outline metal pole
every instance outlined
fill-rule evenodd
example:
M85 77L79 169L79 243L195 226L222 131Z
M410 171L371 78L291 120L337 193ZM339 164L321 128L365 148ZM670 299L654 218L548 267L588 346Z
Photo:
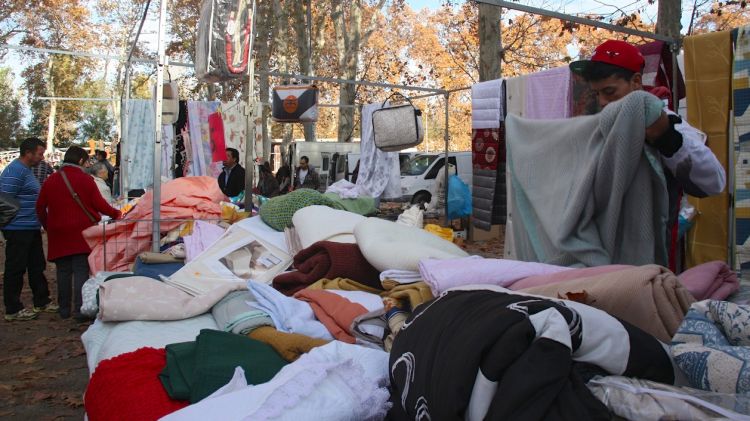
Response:
M159 26L157 43L158 47L158 56L155 101L155 126L154 131L155 135L154 154L153 188L152 221L152 251L159 252L160 246L160 215L161 193L161 159L162 153L161 149L162 131L162 112L163 92L164 66L167 61L165 53L164 43L166 32L166 14L167 0L160 0Z
M672 90L674 109L675 113L679 113L679 102L680 100L679 95L678 72L679 70L678 57L680 46L677 42L670 43L670 47L672 58Z
M450 94L445 92L444 96L445 102L445 113L444 148L444 190L445 188L444 197L445 225L446 227L450 225L450 221L448 217L448 213L449 169L449 144L450 140L449 129L449 100Z
M120 188L120 192L125 198L127 195L126 187L129 187L128 180L128 166L129 158L127 153L127 149L129 133L129 107L131 83L131 74L130 63L126 63L125 70L125 91L123 95L123 99L121 108L122 122L120 144L120 166L119 171L120 175L119 180Z
M729 203L728 218L729 218L728 229L728 263L731 269L735 271L736 257L736 220L735 216L736 208L735 195L736 183L735 164L736 152L740 151L735 149L734 142L731 135L729 141L728 166L727 171L728 185L727 187ZM730 135L735 131L734 123L734 119L729 118L729 131ZM729 115L734 116L734 109L731 109Z
M633 29L580 17L528 6L501 0L477 0L478 3L483 3L520 11L563 20L617 32L672 43L676 42L672 38L662 35Z
M252 202L254 181L255 162L255 139L256 133L254 120L257 112L257 105L255 99L254 89L255 69L255 61L253 47L253 42L254 36L251 36L250 49L249 53L250 61L248 68L248 93L245 113L247 117L246 126L245 167L245 199L244 201L245 211L252 212L253 200ZM255 35L256 9L256 1L252 2L252 21L251 34ZM260 115L262 116L262 110Z

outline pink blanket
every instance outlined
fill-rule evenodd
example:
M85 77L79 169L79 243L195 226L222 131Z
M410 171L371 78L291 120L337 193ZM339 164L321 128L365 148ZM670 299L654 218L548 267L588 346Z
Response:
M717 300L724 300L739 289L739 281L736 274L726 263L719 261L714 261L705 263L690 269L678 276L679 280L688 291L698 300L712 299Z
M520 290L528 288L553 284L582 278L586 278L594 276L602 275L630 268L634 266L622 265L607 265L603 266L578 269L574 269L562 272L547 274L541 274L528 277L512 284L508 288L512 290Z
M419 264L419 270L425 282L430 288L434 296L438 296L442 292L451 288L467 285L486 284L507 287L522 279L536 275L546 275L573 270L569 268L539 263L518 261L502 259L488 259L475 256L465 258L444 260L428 259L421 260Z
M149 249L151 245L153 191L149 191L143 196L134 210L122 220L108 225L105 231L100 224L93 226L83 231L83 235L92 250L88 258L91 272L95 274L102 270L115 271L128 271L138 254ZM216 179L209 177L185 177L176 179L162 186L161 195L161 216L160 233L165 233L177 227L187 219L221 219L221 211L219 202L227 199L219 188Z

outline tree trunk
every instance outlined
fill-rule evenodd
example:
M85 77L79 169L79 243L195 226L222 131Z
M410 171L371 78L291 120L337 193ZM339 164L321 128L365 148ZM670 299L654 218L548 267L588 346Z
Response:
M501 77L501 64L502 48L501 31L500 27L501 23L501 8L490 4L481 3L479 6L479 27L478 31L479 35L479 77L480 81L484 81L497 79Z
M293 1L292 17L292 21L294 25L296 37L297 52L301 74L308 76L314 76L314 70L312 67L311 58L312 54L310 40L310 23L307 18L307 1L299 0ZM305 141L316 141L315 123L303 123Z
M681 22L680 24L682 10L681 9L681 0L658 0L658 11L656 29L656 33L676 39L680 39Z

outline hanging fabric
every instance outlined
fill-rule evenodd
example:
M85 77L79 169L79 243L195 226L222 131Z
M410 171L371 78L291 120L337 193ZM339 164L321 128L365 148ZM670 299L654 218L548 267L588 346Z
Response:
M272 110L272 119L277 122L293 123L306 122L315 122L318 118L318 99L319 93L318 88L314 85L286 85L273 87Z
M382 104L370 104L362 107L361 118L362 135L361 144L360 169L356 184L360 195L377 198L382 197L387 199L398 198L402 195L398 152L386 152L378 149L375 144L372 122L372 115L374 111L380 108Z
M506 210L505 159L504 102L505 94L504 81L499 79L476 84L472 86L472 158L473 170L472 183L473 225L478 228L489 231L493 224L505 224Z
M567 118L571 116L571 72L567 66L547 70L529 75L526 81L525 117L532 119L554 119Z
M178 106L179 107L178 118L173 127L176 134L175 143L174 160L175 164L173 174L173 178L185 177L188 164L187 152L185 147L186 143L183 134L183 129L186 129L187 125L187 101L179 101Z
M162 126L161 155L161 178L170 180L174 178L173 175L174 165L175 135L174 126L171 124L166 124Z
M252 0L204 0L201 6L198 28L195 57L195 72L198 79L204 82L212 83L226 81L243 77L247 72L247 68L252 52L253 28L255 7Z
M735 193L736 201L736 245L737 249L736 266L740 271L742 280L750 279L750 191L747 187L750 180L750 123L750 77L747 72L750 67L750 26L745 26L736 31L735 41L732 85L733 101L733 125L734 129L732 133L735 151L737 188Z
M225 134L221 112L216 112L208 116L208 121L210 132L210 142L212 153L212 162L218 162L226 160L227 156L225 142Z
M221 165L212 165L212 156L209 121L209 116L217 111L220 105L219 101L209 102L188 101L188 110L189 132L193 158L191 175L196 176L210 176L217 177L221 169Z
M728 158L728 133L730 101L732 52L729 31L719 32L684 38L688 115L688 123L707 134L707 145L714 153L726 170ZM703 199L689 198L698 213L693 229L688 234L687 262L689 267L715 260L727 261L728 253L728 219L729 195L725 190L722 194Z
M122 164L126 166L127 184L123 187L125 192L136 189L145 189L153 185L153 168L155 134L154 130L155 120L155 109L153 100L129 100L128 105L128 138L124 141L125 155L128 159Z
M245 102L238 101L236 102L229 102L222 105L222 112L221 114L223 122L225 146L228 148L233 148L239 151L241 162L244 166L244 159L246 152L246 148L247 142L246 138L247 118L244 114L245 106Z
M679 100L685 98L686 89L684 80L681 72L679 68L677 70L677 80L673 80L673 60L669 45L662 41L655 41L650 43L637 46L644 58L645 62L644 70L642 74L642 82L645 89L651 91L661 98L667 100L670 109L674 111L673 96L672 94L673 86L677 87ZM658 87L665 88L664 90L653 90ZM659 95L660 92L665 92L667 95Z

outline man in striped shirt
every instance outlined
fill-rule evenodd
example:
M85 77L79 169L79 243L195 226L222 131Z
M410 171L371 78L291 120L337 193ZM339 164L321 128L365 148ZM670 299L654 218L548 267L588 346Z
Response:
M0 192L6 193L14 197L21 203L21 207L14 219L1 230L6 241L3 292L6 321L35 319L40 312L57 312L58 306L51 302L46 278L43 273L46 265L39 222L36 213L35 206L41 186L30 169L42 161L46 147L45 143L37 138L27 138L20 145L20 157L11 162L0 175ZM20 299L23 286L23 278L26 271L33 296L33 310L26 309Z

